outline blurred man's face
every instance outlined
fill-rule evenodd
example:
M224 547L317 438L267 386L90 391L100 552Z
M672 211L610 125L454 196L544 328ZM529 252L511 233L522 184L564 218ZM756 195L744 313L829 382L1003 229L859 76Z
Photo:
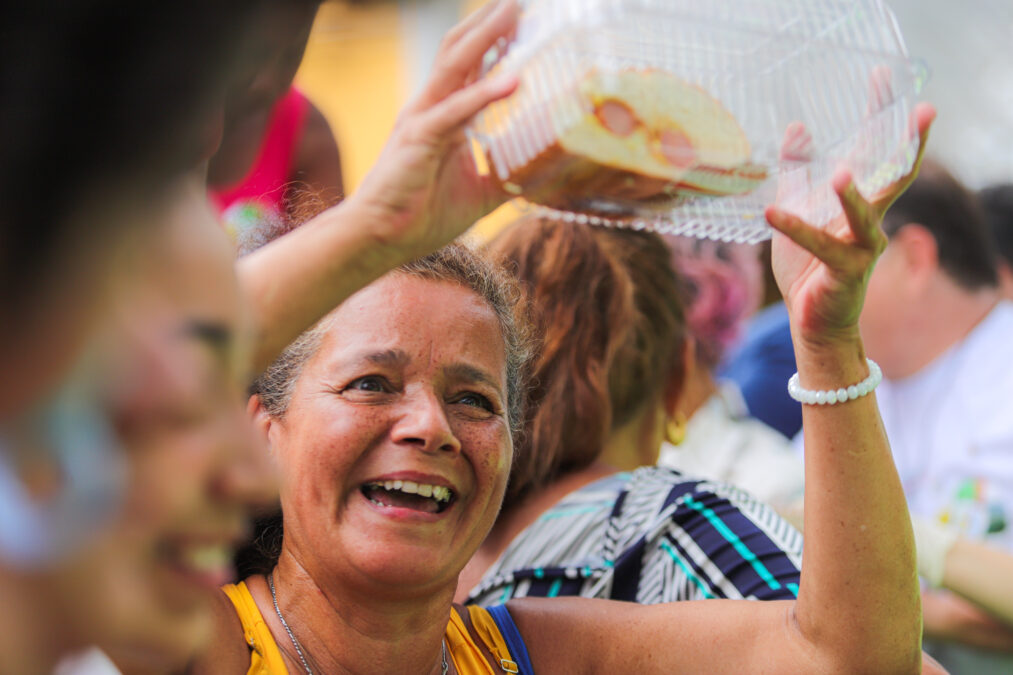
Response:
M903 253L898 242L891 242L878 260L869 280L865 301L859 323L861 335L868 357L880 364L889 378L890 366L896 360L897 349L904 349L907 340L901 320L907 299L905 294Z

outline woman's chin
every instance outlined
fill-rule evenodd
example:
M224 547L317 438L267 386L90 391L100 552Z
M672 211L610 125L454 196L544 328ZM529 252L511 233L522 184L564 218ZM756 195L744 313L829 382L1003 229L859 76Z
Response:
M377 542L360 550L361 558L351 561L362 575L371 579L374 585L390 592L394 596L415 595L423 591L427 593L444 585L454 588L463 563L459 562L457 555L449 552L444 548L421 542L414 543L402 542Z

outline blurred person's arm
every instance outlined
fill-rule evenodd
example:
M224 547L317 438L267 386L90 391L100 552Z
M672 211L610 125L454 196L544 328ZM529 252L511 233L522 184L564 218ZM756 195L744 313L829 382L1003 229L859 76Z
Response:
M983 544L960 538L950 549L946 557L942 586L960 595L984 609L1013 629L1013 556Z
M926 637L948 642L954 642L976 647L1013 653L1013 629L974 604L950 592L926 590L922 595L924 631ZM1006 612L1010 609L1007 602Z
M399 264L429 253L452 240L508 197L488 176L478 176L464 127L487 104L511 94L518 84L515 76L504 76L473 81L486 51L515 27L518 10L514 0L488 4L450 31L444 39L429 80L419 96L403 110L378 161L357 191L344 201L299 228L242 259L238 264L239 279L250 300L256 340L253 367L260 372L296 337L356 291Z
M1013 555L981 543L962 538L956 530L925 518L914 516L913 522L918 552L919 571L931 587L947 589L986 612L1013 631ZM958 599L945 594L945 600L938 600L933 629L944 639L969 621L974 625L987 621L973 613ZM929 618L925 616L927 632Z

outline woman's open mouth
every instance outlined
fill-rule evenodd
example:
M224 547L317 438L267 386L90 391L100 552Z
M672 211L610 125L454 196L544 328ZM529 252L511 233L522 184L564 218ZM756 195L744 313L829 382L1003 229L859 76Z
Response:
M162 540L158 546L158 553L164 564L176 574L181 576L189 582L213 591L231 580L234 575L232 560L234 549L231 541L190 541L185 539Z
M427 513L436 514L441 513L452 504L456 497L453 491L447 487L402 480L387 480L389 481L365 483L360 489L363 495L377 506L409 509Z

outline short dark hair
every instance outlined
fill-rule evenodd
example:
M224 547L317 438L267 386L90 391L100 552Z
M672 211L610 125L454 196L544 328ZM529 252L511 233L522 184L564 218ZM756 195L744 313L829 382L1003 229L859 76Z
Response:
M988 229L991 235L998 254L1006 265L1013 265L1013 183L1005 183L987 187L978 192L978 199L983 211Z
M884 219L884 230L890 239L905 225L915 223L927 229L936 241L940 266L947 275L963 288L972 290L998 286L998 275L994 250L980 205L974 195L940 163L925 159L917 177L906 192L902 194L888 211Z

